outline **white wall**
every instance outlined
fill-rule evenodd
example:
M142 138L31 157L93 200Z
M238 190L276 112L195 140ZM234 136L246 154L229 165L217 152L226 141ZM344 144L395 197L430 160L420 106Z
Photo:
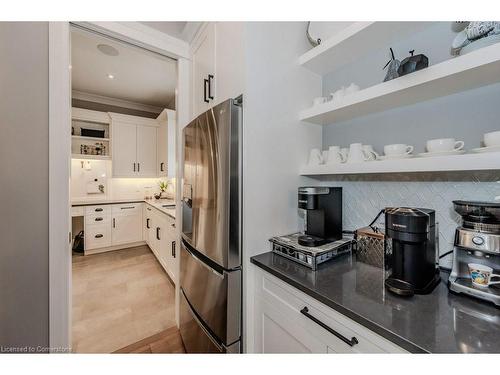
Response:
M71 166L71 199L99 198L128 199L143 199L146 188L150 187L151 193L156 193L160 191L158 184L161 181L165 181L167 178L112 178L112 162L101 160L90 160L91 170L87 170L81 167L81 159L72 159ZM86 187L88 182L92 181L98 178L98 182L103 184L105 188L105 194L87 194ZM88 162L84 159L84 163Z
M270 22L272 23L247 23L245 31L245 46L246 60L243 120L243 223L244 285L244 334L246 346L245 351L249 352L253 351L253 318L251 314L253 307L253 275L250 257L269 250L268 239L272 236L294 232L300 227L297 206L297 187L308 184L310 180L299 176L298 171L303 156L310 148L321 144L321 127L300 124L298 117L299 110L308 106L313 98L321 94L321 80L297 64L298 56L309 48L305 35L306 23Z

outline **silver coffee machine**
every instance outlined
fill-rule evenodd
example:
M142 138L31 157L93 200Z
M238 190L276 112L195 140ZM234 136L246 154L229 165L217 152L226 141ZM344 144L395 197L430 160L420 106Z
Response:
M462 226L456 229L453 254L453 264L448 283L449 289L454 292L466 294L495 304L500 307L500 285L480 286L473 284L470 276L468 264L479 264L492 268L495 274L500 274L500 203L464 201L453 201L455 211L463 218Z

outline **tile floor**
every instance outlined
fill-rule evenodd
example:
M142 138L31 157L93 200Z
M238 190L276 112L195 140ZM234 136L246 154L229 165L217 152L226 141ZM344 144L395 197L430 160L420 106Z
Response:
M175 288L147 245L133 248L87 256L73 255L73 344L72 351L78 353L110 353L157 334L175 326Z

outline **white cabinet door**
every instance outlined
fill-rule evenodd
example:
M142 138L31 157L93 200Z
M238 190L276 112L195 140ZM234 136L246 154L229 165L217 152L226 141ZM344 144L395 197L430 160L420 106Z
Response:
M168 134L167 139L168 139L167 154L167 163L168 177L172 178L176 176L176 153L177 131L177 125L176 114L174 111L170 117L169 115L168 126L168 131L167 129Z
M217 83L217 94L216 98L211 106L218 104L228 99L236 97L243 94L244 82L244 49L243 34L244 24L241 22L216 22L216 70L215 79Z
M256 298L255 303L255 350L259 353L327 353L326 345L305 329L288 318L264 299Z
M158 146L157 173L159 177L167 177L168 173L168 144L169 140L168 127L170 125L170 121L166 118L163 122L162 120L158 129L158 134L157 138Z
M128 243L138 242L143 240L143 227L142 204L123 204L119 205L113 205L112 212L112 245L116 245Z
M137 126L137 176L144 177L156 177L157 173L157 128L149 126Z
M112 156L113 176L118 177L124 177L135 176L137 168L136 161L136 134L137 126L133 124L122 122L114 121L112 127Z
M192 101L193 105L193 118L202 113L212 106L213 101L209 97L209 89L208 85L211 84L210 91L211 96L215 99L215 23L211 22L197 38L194 43L193 56L193 60L192 89L193 97ZM214 76L209 83L209 75Z

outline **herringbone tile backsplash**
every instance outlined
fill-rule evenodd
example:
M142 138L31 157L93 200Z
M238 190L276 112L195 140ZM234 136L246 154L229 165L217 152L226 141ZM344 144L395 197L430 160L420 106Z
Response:
M494 201L497 196L500 202L500 175L498 171L488 172L468 173L464 172L447 174L446 173L397 175L357 176L346 176L339 178L329 178L323 179L322 185L343 187L343 228L351 230L366 226L371 222L382 208L394 206L420 207L434 209L439 226L439 237L440 253L442 254L453 248L453 244L455 229L461 222L460 217L453 209L452 201L458 199L469 200ZM447 256L441 260L441 266L451 266L451 256ZM378 222L383 227L383 215Z

